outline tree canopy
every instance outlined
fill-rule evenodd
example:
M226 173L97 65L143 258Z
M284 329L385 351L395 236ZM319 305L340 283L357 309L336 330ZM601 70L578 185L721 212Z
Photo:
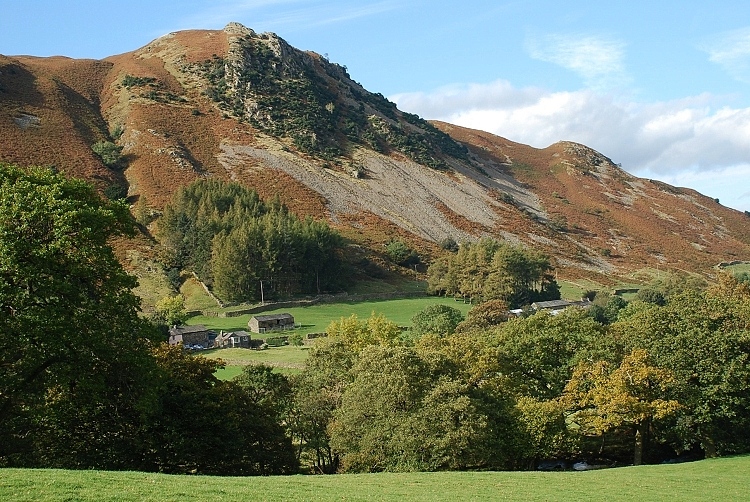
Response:
M214 291L219 297L229 301L248 301L261 299L261 280L265 297L288 296L299 293L318 293L337 288L343 277L339 252L343 245L343 239L323 221L316 221L309 217L301 219L290 213L278 198L263 202L255 192L237 184L211 180L200 180L177 191L165 209L159 224L159 235L169 254L171 267L193 270L204 282L213 286Z
M59 415L70 411L69 404L77 402L81 421L91 411L92 415L108 416L107 406L117 407L117 401L130 398L137 400L144 391L134 380L136 371L129 372L128 365L137 368L148 355L148 342L154 335L148 323L139 317L139 300L132 292L136 280L124 272L107 242L110 237L132 233L132 221L125 203L104 200L91 185L43 168L24 169L0 164L0 323L2 327L0 395L0 424L37 423L39 409L55 408ZM115 420L105 420L100 427L119 427Z
M516 308L536 301L560 299L559 288L552 275L552 267L548 257L537 251L486 238L474 243L462 243L456 253L447 253L436 260L428 269L428 284L430 292L468 297L480 297L484 300L498 299L504 301L511 308Z
M3 428L0 455L1 466L124 469L182 473L195 472L217 474L266 474L296 472L297 464L291 442L274 408L257 396L262 383L249 377L237 383L220 382L213 374L222 364L159 343L158 331L139 312L139 299L131 292L137 281L123 270L107 240L133 232L133 222L124 203L105 200L91 185L42 168L25 169L0 164L0 424ZM167 311L180 310L179 305L169 305Z

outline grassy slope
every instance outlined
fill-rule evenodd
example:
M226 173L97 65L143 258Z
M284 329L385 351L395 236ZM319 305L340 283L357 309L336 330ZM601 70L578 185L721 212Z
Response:
M583 472L544 473L534 472L461 472L308 476L229 478L169 475L127 472L0 469L0 501L51 501L66 500L89 501L167 501L171 500L192 501L266 501L391 500L414 501L523 500L527 501L560 500L656 501L661 500L746 500L750 489L750 479L746 475L750 467L750 455L675 465L646 466Z

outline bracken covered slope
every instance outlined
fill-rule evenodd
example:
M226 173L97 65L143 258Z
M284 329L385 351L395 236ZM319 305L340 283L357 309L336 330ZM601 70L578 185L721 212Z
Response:
M114 184L127 185L130 201L160 211L178 187L207 176L242 182L267 197L277 194L296 213L326 218L362 245L379 246L396 233L427 250L446 237L460 241L488 235L540 248L552 256L561 277L614 276L649 266L708 274L716 262L750 259L750 221L745 214L731 210L696 192L629 175L603 155L577 143L561 142L540 150L486 133L437 122L431 123L397 109L381 95L370 93L350 78L346 70L316 54L296 50L274 34L258 34L234 22L221 31L186 31L166 35L138 50L101 61L0 56L0 161L28 165L52 165L72 175L92 180L102 189ZM128 164L124 172L106 168L91 149L92 143L105 140L117 141Z

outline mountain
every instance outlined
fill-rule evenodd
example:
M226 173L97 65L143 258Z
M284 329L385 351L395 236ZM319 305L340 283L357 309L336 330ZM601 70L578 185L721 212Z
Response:
M177 188L202 177L217 177L253 187L263 198L278 194L294 213L326 218L357 245L377 254L391 237L401 236L428 256L439 251L437 243L449 237L459 242L488 235L540 248L552 256L560 278L590 277L604 284L646 268L673 269L709 275L716 263L750 257L750 227L748 217L694 191L630 175L602 154L577 143L560 142L540 150L487 133L438 122L429 122L398 109L380 94L369 92L351 78L346 69L315 53L297 50L272 33L259 34L234 22L221 31L185 31L168 34L137 50L101 60L75 60L62 57L0 56L0 162L28 165L53 165L68 174L93 181L101 190L125 188L132 203L158 214ZM123 161L106 166L91 145L108 141L122 148Z

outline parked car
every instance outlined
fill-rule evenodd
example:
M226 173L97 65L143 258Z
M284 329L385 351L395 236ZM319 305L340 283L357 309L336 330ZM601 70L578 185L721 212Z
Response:
M572 468L576 471L583 471L603 469L609 468L615 465L601 464L590 464L584 461L580 461L573 464Z
M566 462L562 460L543 460L538 465L537 470L544 471L561 471L566 470L568 466Z

